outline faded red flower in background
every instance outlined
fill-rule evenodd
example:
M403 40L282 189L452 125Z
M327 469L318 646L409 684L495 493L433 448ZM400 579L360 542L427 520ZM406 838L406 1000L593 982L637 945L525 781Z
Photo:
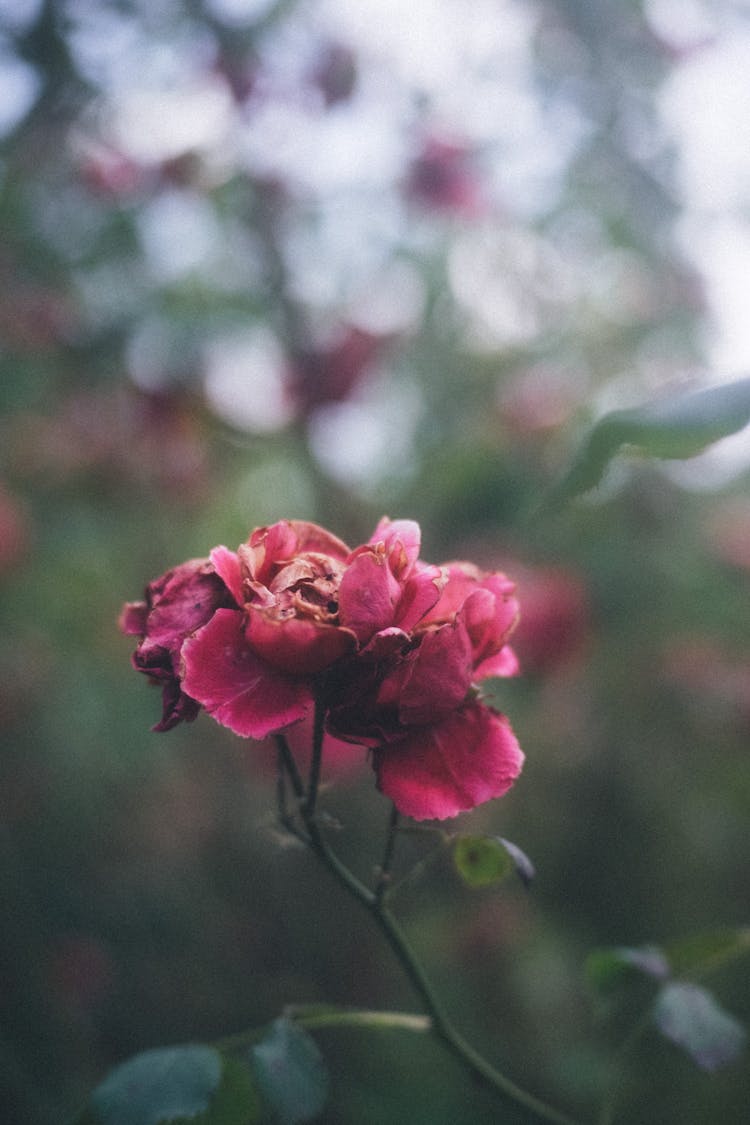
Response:
M336 105L349 101L355 89L357 81L357 61L354 51L343 44L333 42L325 46L311 76L312 83L320 92L327 110Z
M7 571L11 570L21 562L26 554L31 538L31 526L24 507L3 484L0 479L0 576Z
M514 638L514 645L525 673L546 675L565 664L583 651L590 633L590 609L588 593L584 582L578 574L565 568L538 567L513 569L517 574L519 590L523 600L523 615Z
M338 336L327 346L297 351L290 361L287 376L290 392L301 414L305 416L322 405L344 401L360 383L369 368L382 351L385 344L384 337L353 325L343 327Z
M507 642L519 618L513 583L502 574L485 574L467 562L438 567L420 560L420 527L412 521L382 519L369 541L352 550L325 529L304 521L285 521L255 530L236 552L220 546L207 559L184 564L148 586L146 602L127 605L120 623L126 632L143 636L133 660L136 667L164 683L165 716L156 729L166 729L203 707L218 721L240 735L257 739L284 731L309 718L315 704L323 708L328 736L371 749L378 785L401 812L419 819L452 817L508 790L524 760L507 719L480 700L477 686L485 677L514 675L518 665Z

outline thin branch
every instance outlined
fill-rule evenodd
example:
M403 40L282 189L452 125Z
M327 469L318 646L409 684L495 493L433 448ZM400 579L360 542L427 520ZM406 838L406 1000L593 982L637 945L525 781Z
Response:
M319 695L315 702L313 737L312 755L306 799L303 806L303 815L306 822L314 818L320 779L324 734L325 706Z
M279 759L291 782L294 794L298 801L302 801L305 796L305 788L295 760L286 738L283 734L278 734L274 736L275 738Z
M386 892L391 882L391 870L394 854L399 822L399 814L396 806L392 804L389 820L388 830L383 857L378 872L378 878L375 890L375 895L378 902L382 903Z

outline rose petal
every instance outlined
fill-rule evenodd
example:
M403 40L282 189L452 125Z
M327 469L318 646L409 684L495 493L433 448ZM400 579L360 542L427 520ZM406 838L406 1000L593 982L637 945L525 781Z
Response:
M222 545L215 548L210 552L210 559L217 573L222 579L237 603L241 607L245 599L242 586L242 576L239 555Z
M144 636L146 629L146 624L148 613L148 605L143 601L125 603L121 611L118 621L119 630L127 635L135 635Z
M477 589L481 574L480 570L473 564L466 562L453 562L443 565L442 569L447 577L438 601L431 611L424 619L427 622L448 621L453 615L461 609L468 596Z
M196 718L200 710L200 704L182 691L178 679L173 677L164 682L162 693L162 719L151 727L152 731L161 733L171 730L182 721L191 722Z
M343 562L350 555L350 548L340 539L327 530L312 522L292 519L289 523L297 538L296 553L312 552L326 555Z
M288 562L302 552L316 552L344 562L350 552L348 546L335 536L316 524L307 521L287 520L266 527L256 528L252 533L247 544L240 547L238 552L250 578L267 586L272 581L274 566Z
M474 670L473 679L478 683L487 677L513 677L520 674L520 664L514 649L509 645L505 645L499 653L481 662Z
M139 649L143 655L157 649L177 653L185 636L206 623L213 611L227 599L227 591L207 559L189 561L174 568L149 584L146 594L148 608L143 641ZM133 614L125 613L122 618L125 625L135 625Z
M401 597L395 611L395 623L404 630L413 629L437 603L446 578L440 567L419 563L404 585Z
M519 617L519 604L514 594L515 588L502 574L489 574L481 580L478 588L467 597L461 610L473 645L475 658L477 662L497 653L515 628Z
M410 655L408 676L402 688L398 705L400 719L404 725L421 725L435 722L460 706L466 697L472 679L472 655L470 642L462 622L457 622L430 630L423 635L419 647Z
M519 774L523 763L523 756L506 717L476 701L464 706L436 725L413 729L401 742L376 751L375 764L379 789L393 801L399 812L419 820L451 817L505 793Z
M269 611L250 606L248 612L246 635L252 646L262 658L275 668L293 675L311 675L319 672L356 648L357 639L353 631L307 618L295 617L280 619L273 615L273 610Z
M347 567L342 577L338 594L339 618L342 626L351 630L363 645L375 634L394 624L394 607L400 592L398 585L393 578L383 555L366 548L361 554L356 555Z
M302 719L312 706L312 691L307 681L286 675L272 668L252 651L245 640L242 613L231 609L216 610L210 621L183 645L183 689L201 704L220 723L242 736L261 739Z

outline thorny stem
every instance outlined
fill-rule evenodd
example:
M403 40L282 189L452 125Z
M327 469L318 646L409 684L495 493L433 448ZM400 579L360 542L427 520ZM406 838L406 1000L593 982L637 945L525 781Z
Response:
M354 875L332 850L323 836L315 814L321 764L325 709L319 699L316 703L313 743L313 755L308 788L305 794L292 754L282 735L278 737L279 759L289 776L299 804L299 812L307 834L306 842L321 862L371 915L399 961L429 1015L433 1031L449 1050L478 1078L497 1093L528 1111L538 1121L558 1125L578 1125L572 1118L543 1102L516 1084L487 1061L458 1031L451 1022L403 931L385 903L385 896L398 826L398 812L392 808L384 855L375 891L371 890Z

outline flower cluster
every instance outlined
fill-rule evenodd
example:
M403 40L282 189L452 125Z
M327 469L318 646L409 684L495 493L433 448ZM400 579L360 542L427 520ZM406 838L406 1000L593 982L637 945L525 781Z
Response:
M514 584L501 573L483 573L466 561L434 566L419 559L420 529L414 521L382 519L368 542L352 550L328 531L310 522L291 520L256 529L236 552L220 545L205 559L185 562L149 584L144 601L125 605L120 622L123 631L141 638L132 660L135 667L163 686L163 717L154 729L167 730L183 719L193 719L201 707L236 734L258 740L285 731L309 716L316 705L324 711L327 737L370 748L378 785L402 813L418 819L450 817L506 792L520 772L523 756L506 717L480 700L476 686L486 677L514 675L518 664L508 641L519 616Z

